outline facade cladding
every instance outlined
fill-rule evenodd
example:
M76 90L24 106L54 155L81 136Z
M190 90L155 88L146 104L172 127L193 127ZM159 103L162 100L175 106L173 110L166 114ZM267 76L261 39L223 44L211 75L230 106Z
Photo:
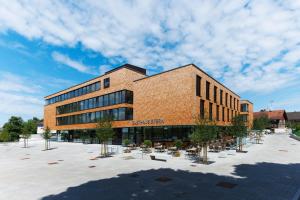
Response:
M192 131L195 124L195 120L198 116L203 117L206 115L210 120L216 120L217 125L222 126L226 126L231 125L232 118L240 113L246 115L245 119L251 124L252 103L248 101L242 101L249 104L248 112L240 111L245 107L240 101L240 97L235 93L217 81L193 64L183 66L151 76L147 76L145 69L131 65L126 64L107 72L101 76L59 92L45 97L46 104L44 108L44 127L48 126L51 130L56 131L57 135L63 140L72 141L79 141L87 136L90 142L98 142L95 138L95 132L96 122L105 116L110 116L113 120L113 125L116 135L112 141L115 144L120 144L123 139L127 138L136 143L140 143L146 139L163 142L173 141L176 139L188 140L188 136Z

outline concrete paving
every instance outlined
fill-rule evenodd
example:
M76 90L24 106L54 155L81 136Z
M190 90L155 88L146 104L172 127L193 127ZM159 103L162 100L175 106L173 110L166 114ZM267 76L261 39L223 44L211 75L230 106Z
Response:
M167 162L163 162L150 160L149 155L142 155L139 150L128 154L121 153L109 158L92 159L99 155L100 145L92 144L87 145L76 143L51 143L52 150L44 151L44 142L36 137L29 142L29 148L22 148L23 142L16 143L0 144L0 199L21 200L44 199L44 200L63 199L153 199L270 199L292 199L297 200L300 189L300 142L291 138L287 134L265 135L262 144L256 144L248 145L245 149L249 153L234 153L227 151L216 153L209 152L209 160L215 162L209 165L198 164L182 155L180 158L168 157ZM116 151L122 152L121 147L114 147Z

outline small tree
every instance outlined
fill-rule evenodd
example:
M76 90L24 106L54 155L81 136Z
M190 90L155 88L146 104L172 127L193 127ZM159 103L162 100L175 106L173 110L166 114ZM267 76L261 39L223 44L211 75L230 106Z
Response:
M32 127L32 123L30 122L25 122L23 125L21 137L23 138L24 142L24 148L27 148L28 146L28 140L31 136L31 135L33 132Z
M47 126L43 133L42 132L42 136L45 141L45 150L47 150L51 147L50 146L51 132L49 127Z
M10 135L6 129L2 129L4 130L0 133L0 141L3 142L7 142L11 141L11 139Z
M106 157L108 152L107 148L107 144L109 140L113 138L114 134L114 131L113 131L111 119L107 117L105 117L99 121L98 122L96 126L96 134L101 144L101 148L100 152L101 156L102 156Z
M260 140L264 129L266 129L269 125L270 122L269 121L267 117L262 117L254 119L253 124L253 129L258 131L257 143L259 143Z
M150 148L152 145L152 144L151 140L146 140L145 139L144 144L146 147L146 148Z
M208 119L206 113L205 115L202 119L200 116L196 118L196 122L195 128L193 132L190 136L191 141L198 147L201 146L203 149L203 163L207 164L208 163L207 150L209 143L212 139L216 138L218 131L215 121ZM199 160L200 162L201 153L200 148L198 151Z
M18 141L19 139L19 137L22 132L23 125L23 121L21 117L12 116L9 120L8 122L3 125L3 128L7 130L9 134L12 141Z
M179 140L179 139L175 141L175 145L177 149L178 150L182 148L183 144L182 140Z
M245 124L246 123L241 115L238 115L232 118L232 126L230 128L230 133L237 138L237 144L238 146L237 151L242 151L243 145L243 141L242 141L245 136L247 136L247 128Z

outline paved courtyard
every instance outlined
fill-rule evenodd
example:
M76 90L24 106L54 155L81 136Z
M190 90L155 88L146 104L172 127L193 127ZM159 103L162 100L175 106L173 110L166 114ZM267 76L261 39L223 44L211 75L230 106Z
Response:
M41 199L45 200L62 199L74 200L79 199L99 199L103 200L110 199L193 199L266 199L279 200L292 199L297 200L300 193L300 142L290 138L283 134L276 134L263 137L263 144L254 144L246 147L247 153L237 153L232 156L230 152L214 153L209 153L209 159L215 162L209 165L197 164L183 156L179 158L170 158L165 162L149 160L149 156L142 155L137 151L130 154L121 153L109 158L104 158L93 159L99 155L100 145L89 145L70 143L51 143L53 150L43 151L44 145L42 140L34 139L29 142L29 148L22 148L22 142L18 143L0 144L0 200L24 200Z

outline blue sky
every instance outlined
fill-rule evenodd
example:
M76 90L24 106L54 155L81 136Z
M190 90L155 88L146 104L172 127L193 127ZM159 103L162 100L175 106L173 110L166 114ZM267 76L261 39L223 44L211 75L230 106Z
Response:
M27 119L36 116L42 118L43 112L44 96L99 75L108 70L125 63L130 63L147 69L149 75L193 62L240 95L242 99L248 99L254 103L256 111L264 108L283 109L290 111L300 110L300 1L250 1L187 1L160 1L156 0L134 1L130 0L122 1L68 1L64 0L52 1L31 1L14 0L10 1L1 1L0 18L0 126L13 114Z

